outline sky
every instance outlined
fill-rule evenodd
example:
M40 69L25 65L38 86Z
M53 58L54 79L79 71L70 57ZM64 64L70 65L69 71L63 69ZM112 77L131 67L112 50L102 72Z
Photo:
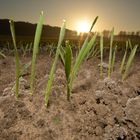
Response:
M103 31L104 29L111 30L113 26L114 27L116 32L119 32L120 30L133 31L139 31L140 29L140 0L0 0L0 19L12 18L16 21L25 21L33 23L37 22L39 17L40 11L44 11L45 18L44 23L49 25L56 26L61 26L63 18L64 19L66 19L67 27L69 29L76 30L78 25L77 24L78 22L86 20L89 24L92 24L92 22L96 16L100 16L95 26L94 30L97 31Z

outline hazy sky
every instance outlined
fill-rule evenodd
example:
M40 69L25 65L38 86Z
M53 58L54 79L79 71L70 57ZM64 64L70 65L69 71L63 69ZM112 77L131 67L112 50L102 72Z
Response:
M116 31L122 30L133 31L140 30L140 0L0 0L0 18L11 18L17 21L28 21L34 23L38 21L40 11L43 10L45 14L45 24L60 26L62 22L62 18L67 20L67 28L72 29L76 29L76 23L80 20L87 20L91 23L94 18L98 15L99 17L98 21L95 27L96 32L97 31L101 31L104 29L108 29L110 30L114 26Z

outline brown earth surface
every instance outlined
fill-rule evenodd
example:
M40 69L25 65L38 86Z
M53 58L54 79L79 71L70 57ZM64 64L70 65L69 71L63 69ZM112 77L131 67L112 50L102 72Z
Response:
M59 62L56 71L48 108L45 107L44 96L44 92L46 85L50 68L53 59L47 55L41 53L38 57L36 69L36 78L33 96L30 95L29 85L30 67L24 74L20 81L19 97L17 100L15 97L12 89L15 81L15 65L13 56L9 56L5 59L0 59L0 140L139 140L140 138L140 67L140 56L136 56L128 76L126 80L122 82L118 69L120 64L119 57L117 59L115 66L115 71L111 75L111 79L107 78L107 70L104 66L103 80L99 78L99 69L98 65L101 61L97 58L91 59L82 63L79 72L75 81L74 80L72 95L70 103L67 101L66 96L65 74L61 62ZM30 61L32 57L26 56L28 57L21 57L21 63L24 64Z

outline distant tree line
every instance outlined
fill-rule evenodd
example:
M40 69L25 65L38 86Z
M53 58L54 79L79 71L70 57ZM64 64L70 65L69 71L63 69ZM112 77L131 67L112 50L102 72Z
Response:
M17 36L34 36L35 34L36 24L32 24L27 22L15 22L15 31ZM60 27L53 26L55 27L53 27L49 25L45 25L43 26L42 37L53 38L57 38L59 36L60 28ZM0 19L0 35L6 35L10 36L11 34L10 30L9 21L8 19ZM69 37L75 36L77 33L76 31L68 30L67 28L66 32L66 36Z
M36 28L36 24L34 24L26 22L15 22L15 28L16 36L25 36L34 37ZM48 39L52 38L57 39L59 37L60 27L47 25L45 25L43 26L42 37L44 38L48 38ZM123 41L129 38L130 39L131 37L131 39L139 41L140 39L140 31L134 32L120 31L116 36L115 34L115 39L118 40ZM10 28L9 24L9 20L7 19L0 19L0 36L11 36ZM67 29L66 30L66 38L71 39L77 39L79 38L76 31L71 30ZM103 33L104 37L107 38L109 37L110 31L108 30L104 30ZM85 33L82 34L82 39L84 39L85 38L87 34ZM95 32L91 33L94 34L94 33ZM98 33L99 35L101 34L99 33Z
M139 36L140 36L140 31L133 32L135 31L129 32L125 31L121 31L116 35L119 36L133 36L131 37L136 36L134 37ZM104 36L107 37L109 36L110 32L109 30L104 30L103 33Z

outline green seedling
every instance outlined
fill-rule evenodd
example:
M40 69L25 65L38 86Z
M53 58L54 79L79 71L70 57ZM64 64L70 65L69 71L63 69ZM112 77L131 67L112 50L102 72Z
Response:
M87 60L94 57L95 52L96 48L96 45L98 44L95 43L91 50L87 55L86 60Z
M72 74L73 76L71 77L75 77L79 68L80 65L83 60L91 49L94 43L95 43L96 37L96 33L92 38L89 42L88 42L91 31L96 22L98 18L98 16L97 16L94 21L91 27L87 37L85 40L83 45L79 52L77 57L76 60L75 65L74 65Z
M6 58L6 56L3 52L2 54L2 51L0 51L0 56L3 56L1 57Z
M25 57L29 46L28 42L25 46L22 45L23 57Z
M125 63L127 54L128 52L128 41L126 41L126 47L124 55L122 60L120 69L120 73L123 73Z
M117 49L118 46L116 45L113 52L112 63L112 73L114 70L114 65L116 57L116 53Z
M71 72L72 58L72 54L71 45L70 47L68 40L66 43L66 47L65 60L64 59L65 63L64 62L65 66L64 64L65 68L65 72L67 83L67 98L68 102L70 98L70 91L71 91L70 87L71 89L70 84L70 79L71 81L70 76Z
M100 49L98 48L97 48L94 54L95 57L99 57L100 53Z
M132 44L130 40L130 38L128 41L129 47L132 52L133 49Z
M65 51L62 46L62 44L59 51L59 52L63 65L65 65L65 58L64 57Z
M112 61L112 48L113 44L114 32L114 28L113 28L110 35L110 49L109 56L109 60L108 73L108 74L109 79L111 75L111 71Z
M10 49L10 44L7 40L6 45L6 47L9 51Z
M100 68L100 78L104 77L103 76L103 70L102 66L103 62L103 34L101 34L100 41L100 55L101 59Z
M12 20L9 21L10 25L10 28L13 42L14 48L15 59L16 65L16 78L15 93L16 97L18 98L19 86L19 81L20 73L20 69L19 56L16 43L16 39L15 32L14 21Z
M98 47L96 47L98 46L94 47L94 51L92 52L91 57L95 57L96 55L96 53L97 55L99 51L100 51Z
M20 71L19 78L19 82L21 78L22 80L22 76L23 76L25 71L30 67L31 63L31 61L29 62L28 63L23 65ZM15 83L12 88L12 92L13 90L15 93L16 89L16 83Z
M43 25L44 15L43 17L43 12L41 12L38 24L37 25L35 36L33 48L33 52L31 66L31 70L30 85L30 93L32 96L33 92L33 87L35 76L35 67L37 55L39 47L39 44L41 36Z
M124 73L122 77L122 80L126 80L125 79L127 75L131 65L135 56L138 46L139 45L135 45L131 52L127 62L126 65L126 67Z
M29 45L29 50L28 48L29 55L31 53L33 45L32 41Z
M49 76L49 77L45 91L45 104L47 108L48 104L48 103L51 90L52 85L54 78L54 74L56 67L60 52L59 54L60 50L60 48L62 44L64 38L65 32L65 28L66 24L64 19L60 32L60 34L59 39L56 52L55 58L53 63L51 69Z
M77 55L75 63L73 67L70 66L71 63L71 55L72 57L70 47L67 47L67 57L65 57L65 63L69 60L70 62L67 62L67 65L65 64L65 71L67 79L67 85L68 83L67 88L68 88L67 91L67 100L70 100L70 97L72 89L72 85L75 78L78 72L80 66L82 62L86 57L89 52L93 46L95 42L97 34L96 36L96 34L94 35L93 36L90 41L88 41L89 39L90 34L92 29L96 22L98 18L99 17L96 17L91 27L87 37L84 42L83 46L82 47L79 51L78 56ZM70 69L70 70L68 69L69 67Z

